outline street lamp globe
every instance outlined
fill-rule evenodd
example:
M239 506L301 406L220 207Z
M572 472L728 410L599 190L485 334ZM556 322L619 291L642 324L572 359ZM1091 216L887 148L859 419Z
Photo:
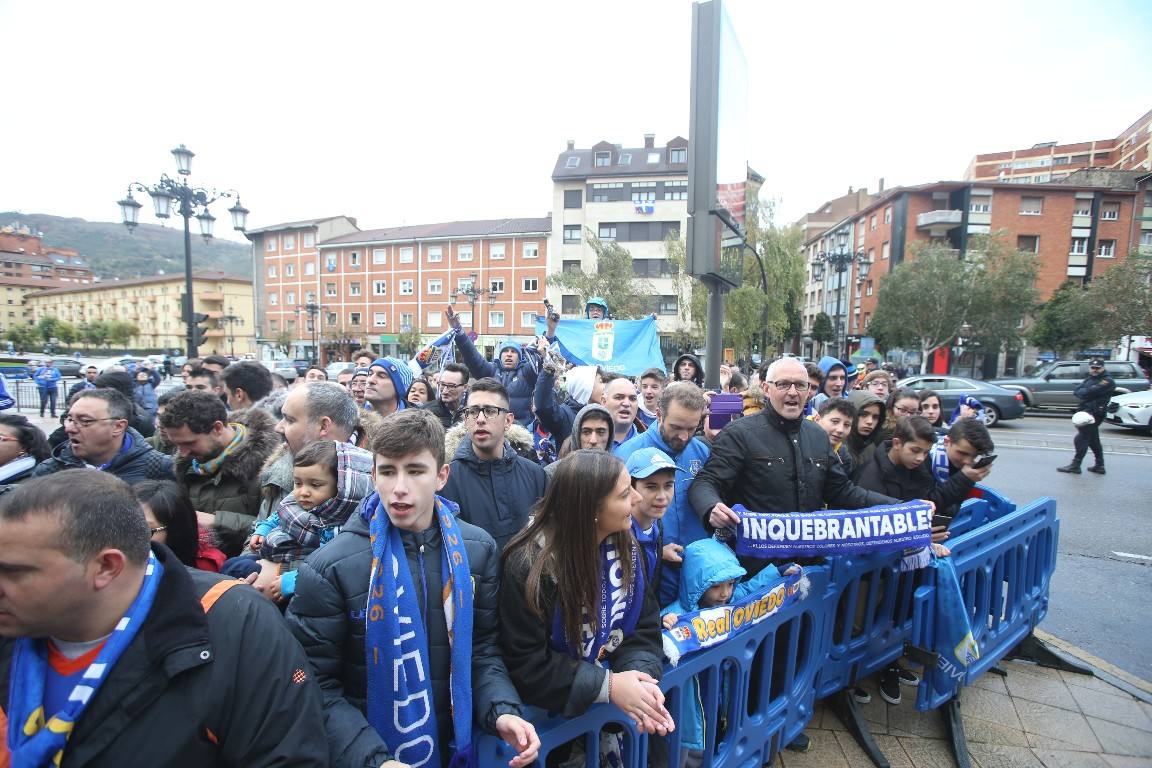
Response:
M250 211L241 204L238 196L235 205L228 209L232 217L233 228L237 231L245 231L247 216Z
M165 189L158 187L149 190L155 209L155 214L158 218L165 219L170 218L172 203L175 197Z
M133 197L130 190L126 197L117 202L121 210L123 224L124 223L130 231L138 225L139 210L143 207Z
M190 174L191 170L191 163L194 153L186 148L184 144L170 151L176 159L179 174L186 176Z
M213 238L213 229L215 218L206 207L201 213L196 216L199 223L201 236L206 240Z

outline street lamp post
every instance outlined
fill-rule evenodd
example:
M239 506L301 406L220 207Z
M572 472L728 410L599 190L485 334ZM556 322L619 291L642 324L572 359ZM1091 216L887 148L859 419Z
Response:
M871 264L863 250L852 252L847 247L849 232L845 229L836 233L835 237L836 251L819 251L811 261L813 278L818 281L822 280L826 266L837 275L842 275L850 269L853 264L858 264L859 281L866 280ZM837 282L837 291L835 337L837 356L842 359L845 351L841 340L841 313L844 285L845 280L841 277Z
M313 365L319 365L318 334L318 316L324 310L324 306L314 301L308 301L304 306L296 306L294 310L297 317L297 326L300 312L303 311L307 314L311 328L312 352L312 361Z
M239 193L234 190L220 190L190 186L186 180L191 172L191 161L195 155L182 144L171 151L177 162L178 179L163 174L157 183L150 186L135 182L129 184L126 197L119 201L123 222L131 232L138 224L139 211L142 205L133 198L133 191L149 193L154 204L156 217L167 220L171 215L173 202L177 204L176 212L183 218L184 229L185 281L186 300L183 305L186 325L188 358L197 357L197 347L195 339L195 314L193 310L193 279L191 249L190 218L196 217L202 237L207 241L212 238L215 219L207 207L220 198L231 198L236 201L229 210L235 230L243 232L246 228L246 221L249 211L241 203Z
M477 288L476 284L478 277L474 271L471 275L467 289L454 291L449 297L449 304L454 307L459 297L469 302L473 328L479 334L479 325L476 320L475 313L475 307L479 299L484 296L488 296L487 303L489 307L493 307L497 302L497 294L488 288Z
M232 306L228 306L228 313L220 317L219 321L221 325L228 325L229 356L234 358L234 332L237 325L243 327L244 321L242 317L235 314Z

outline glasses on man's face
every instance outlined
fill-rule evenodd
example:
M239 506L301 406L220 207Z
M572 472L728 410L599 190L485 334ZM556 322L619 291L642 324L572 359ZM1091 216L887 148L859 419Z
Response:
M71 424L75 426L79 429L86 429L101 421L107 421L118 420L113 417L102 418L80 417L73 417L67 414L62 421L66 425Z
M463 410L463 415L466 420L476 420L479 416L482 413L487 420L492 420L497 418L502 414L511 412L507 408L492 406L471 406Z
M771 381L766 382L774 386L777 391L785 392L794 387L798 393L803 393L809 390L810 386L810 381Z
M440 385L441 390L455 390L465 386L461 383L457 383L441 382Z
M154 535L160 532L166 531L168 526L166 525L162 525L150 528L150 534Z

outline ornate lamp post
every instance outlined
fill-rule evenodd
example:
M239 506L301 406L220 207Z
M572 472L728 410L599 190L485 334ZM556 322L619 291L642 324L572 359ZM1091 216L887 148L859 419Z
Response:
M324 306L314 301L309 301L304 305L293 308L297 318L302 311L306 313L308 317L310 326L312 343L312 361L313 365L319 365L318 332L318 316L324 310Z
M243 318L235 314L232 306L228 306L228 313L220 317L219 321L221 325L227 325L228 329L229 353L229 357L234 357L234 332L237 325L243 327L244 323Z
M241 203L239 193L234 190L220 190L190 186L187 182L194 154L182 144L171 151L177 162L178 179L163 174L157 183L150 186L137 182L129 183L126 197L119 201L123 222L131 232L138 224L139 211L143 206L133 198L133 192L144 192L151 196L157 218L169 219L175 202L176 212L184 221L185 289L186 300L183 304L186 325L188 358L195 357L197 353L195 330L196 325L192 294L193 280L191 249L190 218L197 218L202 237L207 241L212 238L215 219L207 207L220 198L232 198L236 202L228 210L232 217L233 229L243 232L246 228L246 221L249 211Z
M859 250L854 253L847 248L849 233L847 229L843 229L834 234L836 251L819 251L811 261L813 279L819 281L823 279L826 265L834 274L842 275L850 269L853 264L858 264L858 281L866 280L871 264L863 250ZM844 348L841 339L841 311L845 279L841 277L837 282L837 294L835 324L835 337L837 356L843 358Z
M471 275L467 289L454 291L449 297L450 305L455 306L458 299L462 298L469 303L473 327L479 334L479 325L476 321L475 314L475 307L479 299L484 296L488 296L487 303L489 307L493 307L497 302L497 294L489 289L476 287L478 276L474 271Z

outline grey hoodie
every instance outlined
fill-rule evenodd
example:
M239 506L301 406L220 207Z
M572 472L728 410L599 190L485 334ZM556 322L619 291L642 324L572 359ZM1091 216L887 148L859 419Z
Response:
M609 423L609 441L605 449L611 451L611 439L613 424L611 413L602 404L589 403L579 410L573 422L571 435L565 442L569 449L565 451L562 445L560 449L561 458L577 448L579 436L583 422L591 413L598 413ZM550 478L553 474L558 461L543 467Z

